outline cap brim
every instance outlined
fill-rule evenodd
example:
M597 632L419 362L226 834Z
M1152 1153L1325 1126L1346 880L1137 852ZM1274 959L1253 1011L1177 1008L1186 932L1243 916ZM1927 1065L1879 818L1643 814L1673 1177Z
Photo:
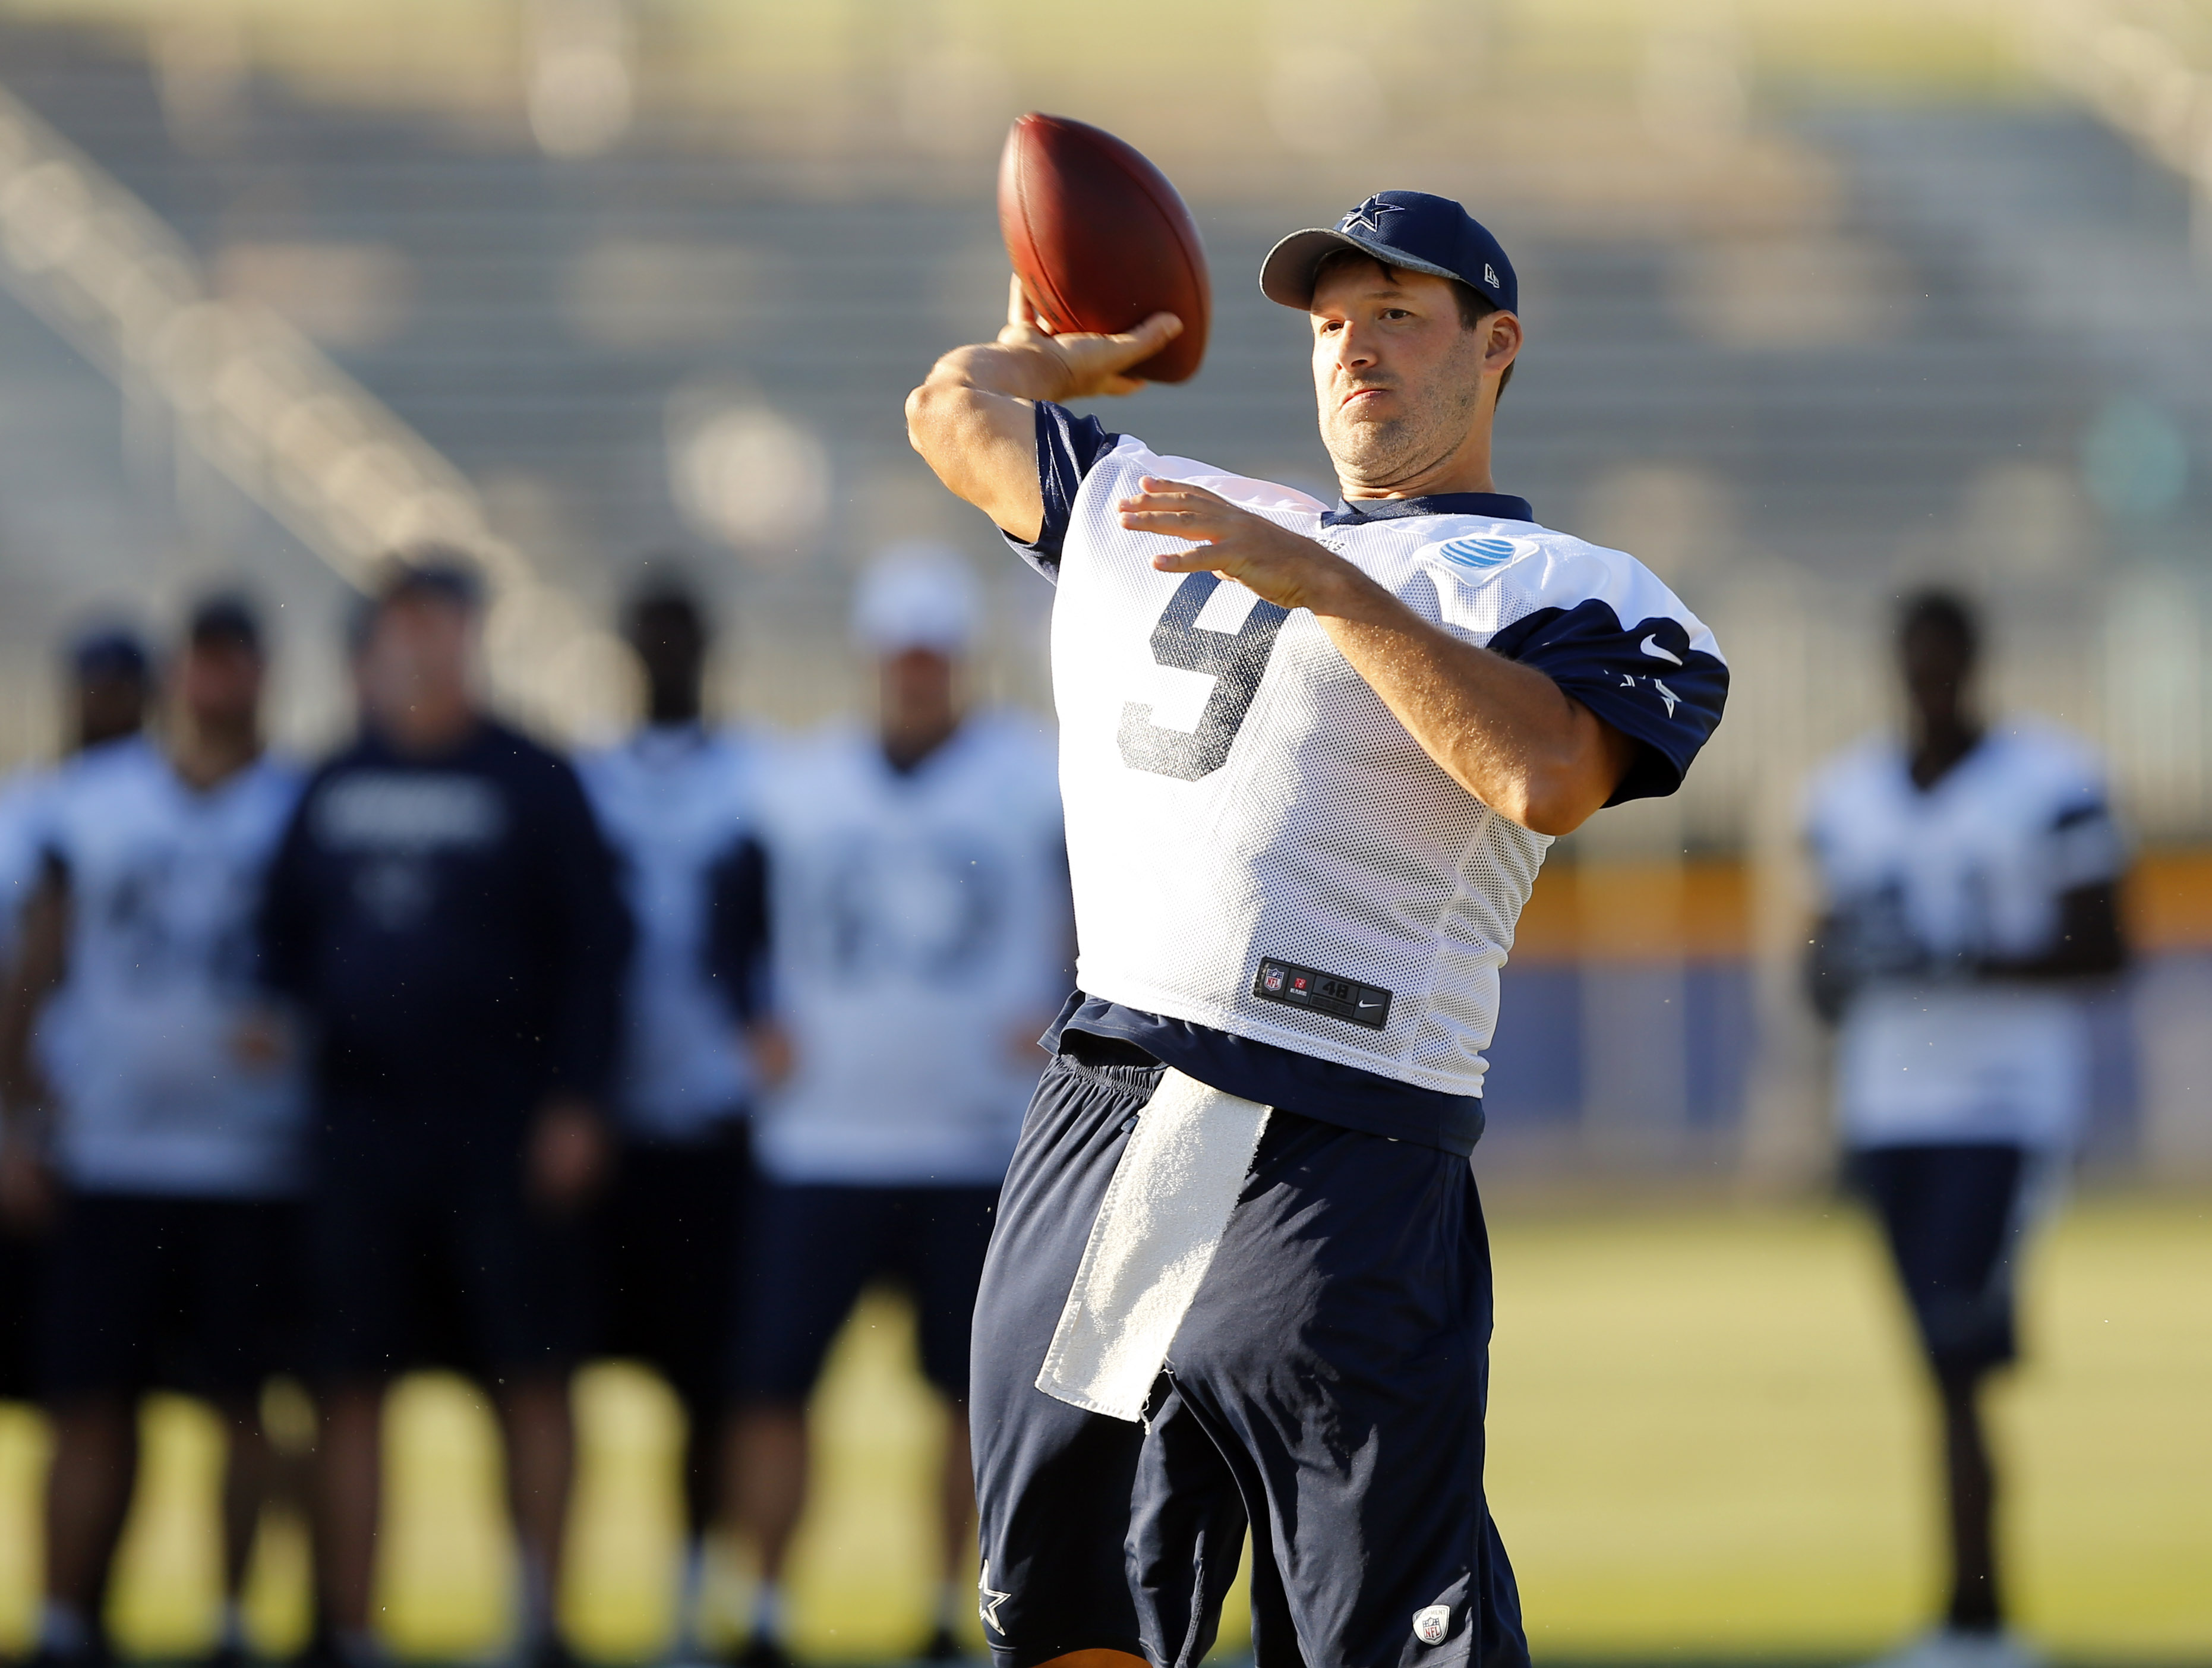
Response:
M1462 282L1457 273L1408 256L1399 251L1331 229L1305 228L1283 238L1263 259L1259 281L1263 295L1277 303L1302 311L1310 310L1318 265L1330 253L1339 249L1350 249L1392 267Z

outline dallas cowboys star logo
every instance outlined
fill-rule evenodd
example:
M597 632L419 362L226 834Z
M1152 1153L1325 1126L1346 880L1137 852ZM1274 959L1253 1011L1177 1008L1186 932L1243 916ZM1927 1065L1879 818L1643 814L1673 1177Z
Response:
M998 1613L1000 1606L1012 1596L1010 1592L994 1591L988 1585L989 1568L987 1560L981 1567L979 1582L979 1613L985 1626L994 1633L1004 1634Z
M1341 232L1363 231L1379 239L1383 236L1380 216L1405 212L1402 207L1383 202L1379 196L1372 196L1340 222L1338 230Z

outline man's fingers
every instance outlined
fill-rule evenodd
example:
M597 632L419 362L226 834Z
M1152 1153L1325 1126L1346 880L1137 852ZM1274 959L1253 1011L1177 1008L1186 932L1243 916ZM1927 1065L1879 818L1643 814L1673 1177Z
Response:
M1216 565L1221 561L1219 547L1206 544L1195 544L1179 549L1158 551L1149 560L1156 572L1182 572L1212 571L1225 581L1236 576Z
M1211 503L1226 505L1228 502L1218 495L1194 483L1179 481L1165 478L1140 478L1140 488L1146 494L1174 494L1196 497Z
M1118 514L1119 523L1126 530L1158 533L1171 536L1197 539L1212 539L1216 533L1190 512L1171 509L1124 509Z
M1131 332L1114 334L1080 333L1052 338L1084 387L1127 392L1142 385L1142 380L1121 376L1128 368L1151 357L1182 331L1182 322L1174 314L1155 314Z
M1151 315L1133 331L1119 334L1110 338L1142 350L1140 356L1148 356L1182 333L1183 323L1176 314L1164 311Z
M1019 327L1036 328L1036 314L1018 274L1012 274L1010 277L1008 325Z

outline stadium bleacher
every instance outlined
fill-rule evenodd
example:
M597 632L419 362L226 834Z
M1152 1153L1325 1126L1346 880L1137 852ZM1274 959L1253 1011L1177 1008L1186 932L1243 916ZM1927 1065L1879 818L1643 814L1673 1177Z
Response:
M1999 689L2106 742L2147 834L2185 842L2212 828L2212 781L2171 767L2202 729L2202 595L2177 557L2203 535L2203 496L2185 492L2147 518L2100 507L2081 471L2087 439L2118 396L2195 433L2204 382L2167 327L2191 310L2185 194L2089 115L2042 107L1879 121L1810 109L1680 145L1627 119L1598 101L1563 162L1522 142L1489 173L1455 145L1411 146L1401 167L1472 181L1525 271L1533 339L1502 425L1501 474L1557 526L1639 548L1690 594L1735 651L1737 697L1682 801L1572 843L1587 861L1655 864L1662 893L1682 853L1782 863L1794 770L1883 715L1881 633L1901 575L1949 573L1989 593L2000 625ZM989 557L988 535L929 484L903 441L898 399L939 345L992 327L1000 291L987 152L878 178L718 150L686 123L645 124L603 155L549 157L520 129L320 96L294 77L250 77L222 135L179 137L154 61L117 35L6 24L6 83L184 236L221 292L275 307L476 484L493 524L554 587L601 612L647 550L689 549L741 622L737 698L765 716L805 720L847 698L839 600L854 559L886 536L939 533ZM33 371L0 388L0 423L37 437L0 465L13 478L0 514L0 582L9 588L4 745L20 755L43 740L43 640L94 598L168 594L216 562L246 566L311 630L324 629L341 588L287 535L99 383L3 301L0 325ZM1244 277L1279 230L1335 211L1336 167L1308 184L1295 156L1190 181L1224 298L1206 375L1115 409L1156 443L1291 480L1322 480L1294 319L1258 302ZM1662 959L1662 979L1689 980L1686 1030L1623 1043L1631 1056L1684 1062L1672 1123L1733 1141L1767 1068L1752 1057L1755 1014L1788 977L1766 916L1775 888L1745 878L1705 954ZM1528 955L1513 996L1530 1017L1500 1050L1498 1092L1571 1129L1606 1073L1577 1038L1613 1034L1590 1006L1612 961L1601 930ZM2058 333L2067 249L2091 234L2114 253L2105 327ZM1010 642L997 674L1003 688L1041 699L1036 655ZM1010 568L998 587L1009 621L1034 625L1042 591ZM2171 629L2118 651L2111 622L2155 611ZM327 679L299 703L326 731L343 703Z

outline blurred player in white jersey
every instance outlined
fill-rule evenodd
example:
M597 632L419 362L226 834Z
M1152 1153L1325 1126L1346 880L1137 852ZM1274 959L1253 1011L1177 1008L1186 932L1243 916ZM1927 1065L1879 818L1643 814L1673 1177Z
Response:
M256 617L237 599L214 599L197 610L174 669L170 730L161 743L130 738L89 749L59 770L41 796L42 880L25 921L23 947L0 1050L20 1108L45 1113L41 1142L12 1146L7 1193L19 1205L51 1189L55 1235L41 1281L39 1374L56 1442L47 1495L47 1602L40 1644L49 1661L91 1660L104 1653L100 1613L135 1473L137 1398L155 1384L200 1393L213 1402L228 1425L223 1574L233 1602L219 1651L240 1652L235 1600L269 1474L257 1394L281 1359L289 1314L304 1129L302 1080L291 1062L247 1047L246 1016L255 1012L252 926L266 867L299 794L301 772L264 752L258 715L265 663Z
M1870 739L1827 764L1810 787L1806 825L1826 893L1809 966L1813 1001L1838 1026L1837 1105L1854 1177L1881 1219L1933 1379L1942 1415L1951 1587L1943 1623L1890 1661L1900 1668L2014 1668L2033 1656L2006 1627L1992 1524L1996 1487L1978 1399L1986 1375L2015 1359L2014 1284L2025 1231L2051 1198L2080 1133L2088 1094L2089 1044L2081 985L2119 970L2125 958L2117 898L2125 861L2099 762L2082 741L2029 719L1983 720L1973 695L1978 634L1972 612L1958 597L1930 591L1905 606L1899 643L1911 727L1907 739Z
M915 1300L923 1373L947 1400L939 1602L930 1658L957 1655L951 1624L968 1601L964 1564L973 1501L965 1426L970 1319L1000 1183L1036 1068L1036 1038L1067 987L1072 935L1059 802L1048 740L1034 720L996 711L963 712L963 660L980 624L975 581L952 553L908 545L885 553L864 577L855 606L855 635L877 660L882 706L876 734L843 727L790 751L763 776L760 817L769 875L773 1036L763 1039L762 1068L782 1074L757 1117L755 1154L764 1180L749 1223L743 1318L732 1363L738 1401L732 1478L735 1521L760 1547L764 1592L747 1661L783 1659L779 1580L805 1495L805 1404L830 1344L870 1279L899 1278Z
M615 856L636 931L613 1095L617 1148L610 1191L600 1209L607 1352L649 1362L674 1390L687 1418L684 1485L691 1543L678 1619L679 1653L694 1647L702 1538L714 1512L714 1445L720 1440L726 1318L732 1312L739 1212L750 1183L746 1121L752 1084L738 1029L750 1016L750 956L717 956L709 929L715 888L747 884L733 872L758 863L747 810L756 746L741 734L710 727L702 718L702 684L711 636L702 608L687 588L665 582L640 592L628 607L624 632L645 676L647 720L624 743L579 761L583 781Z
M70 647L66 754L73 754L137 734L142 727L149 694L150 660L134 632L108 627L83 634ZM55 776L53 768L37 764L20 769L0 785L0 991L12 986L23 917L44 869L39 826L44 792ZM33 1336L39 1245L45 1227L40 1196L32 1196L20 1213L0 1205L0 1400L27 1400L34 1394Z

